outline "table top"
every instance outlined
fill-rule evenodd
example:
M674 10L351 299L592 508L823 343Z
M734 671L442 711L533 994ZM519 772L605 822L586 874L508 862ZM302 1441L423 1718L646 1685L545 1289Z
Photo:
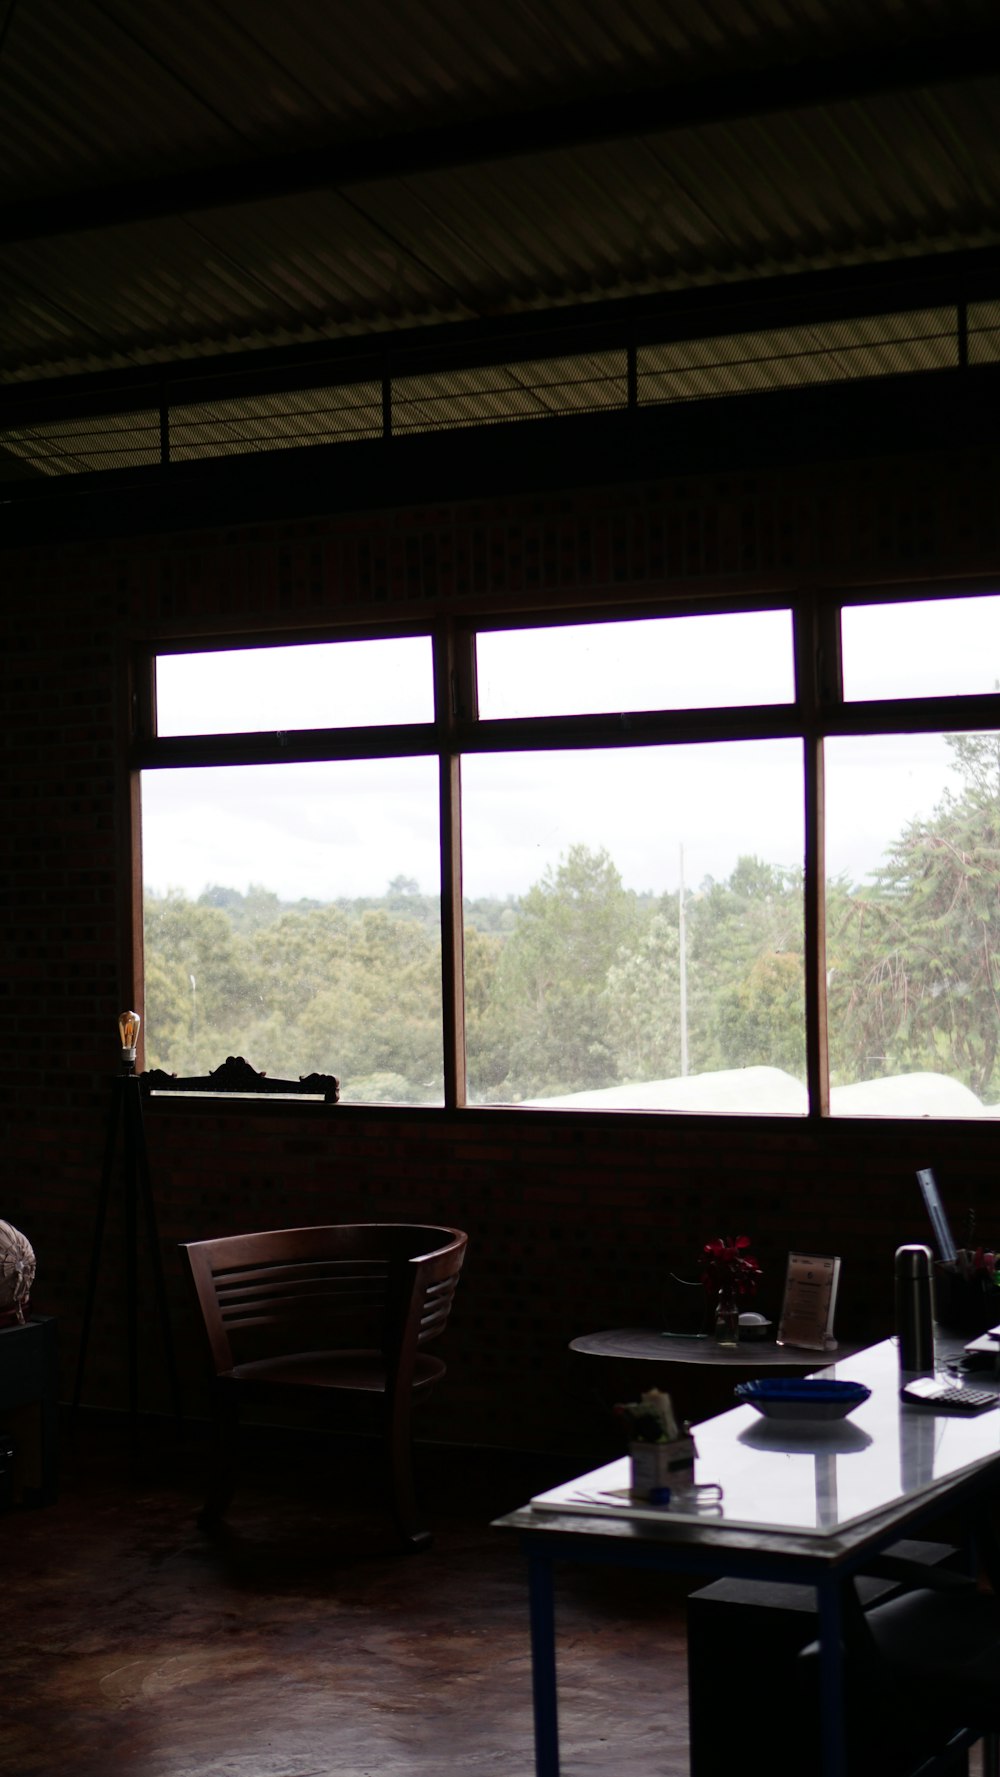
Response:
M867 1384L872 1394L845 1419L824 1424L766 1420L751 1405L740 1406L695 1426L697 1484L719 1482L723 1491L721 1501L676 1500L663 1506L629 1500L629 1460L626 1456L547 1492L498 1523L503 1526L544 1534L625 1537L641 1541L804 1558L815 1566L835 1562L899 1534L908 1520L948 1506L996 1481L1000 1460L1000 1410L994 1408L976 1416L942 1415L900 1402L897 1342L886 1339L822 1373Z
M570 1342L570 1350L592 1356L697 1365L727 1366L752 1375L759 1370L783 1368L789 1373L807 1374L832 1364L845 1356L844 1349L827 1352L776 1345L773 1339L745 1338L733 1347L720 1346L711 1336L673 1334L649 1328L625 1327L579 1336Z

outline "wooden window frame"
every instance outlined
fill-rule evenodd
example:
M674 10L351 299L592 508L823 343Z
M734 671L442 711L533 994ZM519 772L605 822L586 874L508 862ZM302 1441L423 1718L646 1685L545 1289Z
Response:
M122 877L127 905L121 974L134 1005L142 992L143 946L140 773L148 769L436 755L439 769L444 1110L468 1108L465 1059L461 793L461 756L475 753L565 751L792 738L803 746L805 1029L809 1121L829 1119L824 884L824 742L833 737L1000 729L1000 693L844 702L839 615L844 604L901 602L996 593L995 581L947 581L805 587L749 597L671 598L570 608L447 613L419 623L333 624L302 629L146 636L132 643L127 657L124 725L128 736L122 800ZM560 625L781 609L792 614L795 693L791 703L614 714L479 720L475 640L479 629L541 629ZM434 717L430 723L261 734L157 737L154 662L162 654L417 635L429 635L433 645ZM441 1107L406 1106L406 1114L428 1114ZM397 1107L364 1105L365 1112L393 1112ZM496 1105L490 1111L516 1111L520 1107ZM314 1107L293 1106L299 1116Z

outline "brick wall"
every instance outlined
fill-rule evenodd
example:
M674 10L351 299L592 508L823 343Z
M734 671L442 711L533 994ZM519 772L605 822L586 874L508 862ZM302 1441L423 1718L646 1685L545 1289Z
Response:
M329 613L634 596L658 587L747 587L986 572L998 562L996 461L943 454L938 459L647 485L568 495L90 545L45 546L2 556L4 805L3 968L0 972L0 1213L29 1235L40 1262L34 1305L59 1317L65 1396L73 1384L122 999L118 806L120 658L124 642L153 629L320 621ZM931 1163L956 1214L974 1203L985 1226L996 1209L997 1127L990 1125L803 1124L793 1120L473 1111L455 1115L343 1107L322 1119L276 1110L250 1117L173 1107L149 1113L148 1148L186 1409L202 1410L201 1377L176 1242L243 1227L335 1218L437 1219L467 1228L472 1244L448 1339L449 1379L427 1410L427 1432L450 1439L585 1450L607 1439L609 1424L600 1401L620 1380L565 1349L573 1334L619 1324L663 1324L670 1311L670 1270L690 1274L702 1239L717 1232L750 1232L767 1273L760 1304L776 1315L788 1248L839 1252L845 1260L838 1328L845 1339L863 1340L891 1330L892 1253L899 1242L928 1235L912 1174ZM114 1201L83 1393L88 1403L124 1405L121 1214ZM143 1402L161 1408L167 1400L143 1253ZM673 1386L683 1410L697 1414L701 1400L691 1372L633 1379Z

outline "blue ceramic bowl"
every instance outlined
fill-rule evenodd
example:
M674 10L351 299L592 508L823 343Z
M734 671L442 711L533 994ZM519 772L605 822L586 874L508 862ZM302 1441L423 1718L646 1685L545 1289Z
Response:
M817 1378L775 1378L746 1381L737 1385L733 1392L737 1403L751 1405L765 1417L786 1420L834 1420L844 1417L869 1397L871 1390L865 1385L845 1380Z

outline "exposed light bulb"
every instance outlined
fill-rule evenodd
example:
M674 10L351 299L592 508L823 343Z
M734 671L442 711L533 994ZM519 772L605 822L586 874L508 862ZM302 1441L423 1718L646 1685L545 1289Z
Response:
M142 1016L134 1011L125 1011L119 1016L118 1025L121 1043L122 1062L134 1065L136 1058L136 1044Z

